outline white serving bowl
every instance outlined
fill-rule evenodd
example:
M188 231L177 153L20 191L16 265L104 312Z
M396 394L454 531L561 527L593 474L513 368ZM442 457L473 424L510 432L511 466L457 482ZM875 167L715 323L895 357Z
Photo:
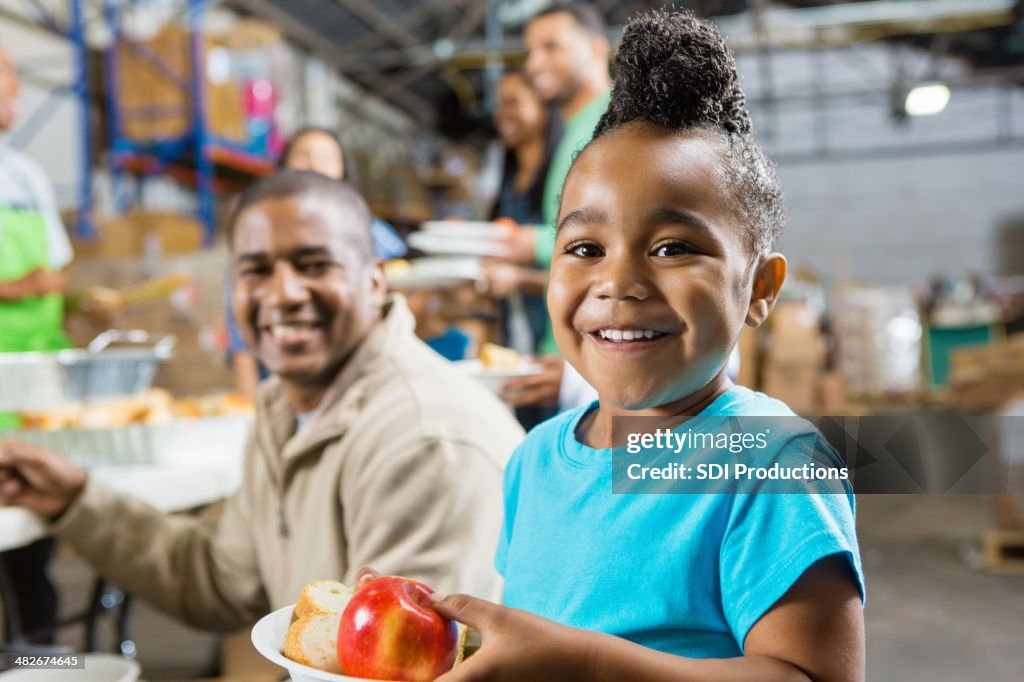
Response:
M294 604L274 611L260 619L253 628L251 635L252 642L259 653L275 664L287 669L293 682L367 682L365 678L358 678L327 672L295 662L283 655L284 641L290 625Z
M84 658L84 668L48 670L21 668L12 669L0 674L1 682L134 682L139 679L141 668L137 661L110 654L98 653L78 654Z

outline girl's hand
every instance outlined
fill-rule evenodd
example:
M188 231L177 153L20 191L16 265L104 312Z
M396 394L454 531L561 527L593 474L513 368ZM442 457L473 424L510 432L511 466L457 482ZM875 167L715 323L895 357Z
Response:
M434 600L434 608L444 616L457 620L479 631L483 641L480 650L450 672L438 678L437 682L460 682L529 680L535 682L595 679L588 671L591 660L591 639L586 632L564 626L526 612L501 606L465 595L445 596L436 593L430 597Z
M382 575L372 567L363 567L358 571L356 575L354 588L357 590L370 581Z

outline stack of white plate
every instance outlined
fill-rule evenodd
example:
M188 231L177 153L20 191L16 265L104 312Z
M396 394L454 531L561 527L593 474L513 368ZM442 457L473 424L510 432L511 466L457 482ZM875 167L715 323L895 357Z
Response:
M499 223L475 221L429 221L422 224L420 230L411 234L408 239L409 245L425 253L435 255L455 255L485 257L499 257L504 255L504 239L511 227Z

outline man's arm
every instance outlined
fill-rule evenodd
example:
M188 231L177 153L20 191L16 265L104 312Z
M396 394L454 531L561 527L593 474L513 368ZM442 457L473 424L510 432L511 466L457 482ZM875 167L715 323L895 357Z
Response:
M33 445L14 441L0 441L0 503L26 507L51 521L55 536L69 543L100 574L158 608L194 626L214 630L232 630L247 624L270 610L259 578L247 509L249 502L245 487L229 500L216 528L191 517L166 515L138 500L111 490L59 455Z
M583 679L593 682L628 680L639 682L739 682L749 680L770 680L782 682L859 682L865 679L865 653L863 615L858 590L843 559L831 557L815 563L771 609L751 629L745 641L745 656L728 659L693 659L655 651L617 637L562 626L526 612L504 608L462 595L438 597L437 610L481 631L484 640L481 650L452 672L440 678L438 682L467 682L471 680L564 680Z

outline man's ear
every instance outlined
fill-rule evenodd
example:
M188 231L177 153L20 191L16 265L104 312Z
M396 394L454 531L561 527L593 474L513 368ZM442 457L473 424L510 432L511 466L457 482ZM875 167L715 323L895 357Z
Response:
M593 36L591 39L591 48L594 64L609 64L611 48L608 39L603 36Z
M388 284L383 265L383 261L375 258L369 267L371 271L370 295L374 305L379 307L384 305L387 299L388 291Z
M762 259L754 271L751 296L745 321L748 326L757 327L763 324L774 307L781 289L786 277L787 269L787 263L785 257L779 253L771 253Z

